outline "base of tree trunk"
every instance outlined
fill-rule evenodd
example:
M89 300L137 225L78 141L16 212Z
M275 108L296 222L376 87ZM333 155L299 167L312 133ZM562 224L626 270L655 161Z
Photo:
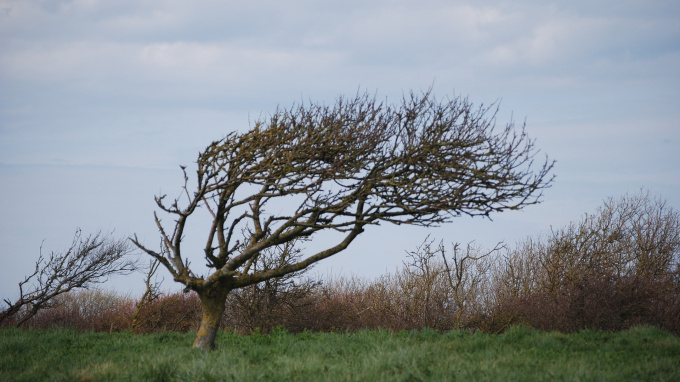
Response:
M202 318L200 326L198 330L196 338L193 344L193 348L211 350L215 348L215 341L221 319L225 309L226 299L228 292L220 292L216 293L207 293L199 294L202 310Z

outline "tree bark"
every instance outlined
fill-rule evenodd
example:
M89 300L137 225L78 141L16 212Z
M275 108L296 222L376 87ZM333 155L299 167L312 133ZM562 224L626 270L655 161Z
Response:
M215 341L221 319L225 309L226 300L229 290L211 290L198 293L201 301L202 313L202 319L193 347L198 349L211 350L215 349Z

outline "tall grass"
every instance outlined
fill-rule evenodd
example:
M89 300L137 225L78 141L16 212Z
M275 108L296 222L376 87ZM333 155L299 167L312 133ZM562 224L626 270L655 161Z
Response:
M353 333L315 333L305 332L294 335L278 328L271 333L245 336L223 331L217 338L217 351L201 352L189 348L194 335L170 332L144 335L133 335L128 332L111 333L79 332L71 330L32 330L0 329L0 381L52 380L57 381L129 380L165 381L296 380L304 381L369 380L374 381L483 380L638 380L673 381L680 380L680 338L663 331L648 327L638 327L626 332L612 333L585 331L567 335L554 332L541 332L523 327L514 327L499 335L454 331L443 334L432 330L414 331L360 331Z

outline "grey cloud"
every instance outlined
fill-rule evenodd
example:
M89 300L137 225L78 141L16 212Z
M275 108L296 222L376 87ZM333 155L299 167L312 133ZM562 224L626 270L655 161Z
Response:
M509 223L475 230L467 219L454 228L443 227L436 235L447 240L467 241L486 235L489 241L534 233L517 231L517 220L533 220L532 229L566 223L604 198L645 186L667 192L677 207L677 165L679 161L678 111L680 80L680 4L677 0L585 1L484 0L472 1L424 0L273 1L89 0L0 0L0 184L13 186L0 189L7 213L0 231L3 288L14 287L26 266L6 265L5 259L17 253L33 254L46 234L69 238L76 226L112 225L121 231L153 234L152 195L162 188L177 191L177 164L191 164L198 150L230 130L243 130L263 113L309 99L331 102L336 96L365 89L393 103L408 89L422 90L433 84L436 93L469 95L474 103L502 100L498 123L527 118L528 131L542 149L558 161L558 182L546 195L547 203L520 215L502 216ZM389 228L384 236L394 250L357 246L353 255L383 251L378 271L399 265L402 251L421 241L426 232L393 235ZM58 222L64 210L78 208L77 216ZM155 178L158 169L171 169L169 177ZM122 214L117 206L136 206ZM412 242L392 240L410 235ZM35 216L47 217L35 227ZM346 264L346 271L364 271ZM97 200L112 200L109 207Z

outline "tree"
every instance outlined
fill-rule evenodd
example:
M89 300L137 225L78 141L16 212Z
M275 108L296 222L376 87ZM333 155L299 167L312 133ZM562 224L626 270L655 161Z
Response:
M142 324L140 317L144 308L148 307L151 303L161 297L160 284L161 286L162 281L152 281L161 263L154 259L150 261L146 276L145 284L146 288L145 291L139 301L136 305L132 320L131 329L132 333L138 333Z
M100 232L83 238L81 230L77 230L75 234L71 245L65 253L59 253L51 252L47 258L42 255L42 251L36 263L34 272L19 283L20 298L15 302L5 299L8 308L0 313L0 323L20 313L21 314L16 323L17 327L21 325L35 315L40 309L51 307L53 299L62 294L78 288L86 289L92 285L106 281L110 275L133 273L137 268L136 261L130 257L133 249L127 240L116 240ZM34 287L28 291L24 291L24 286L32 282Z
M199 295L204 315L193 347L212 349L227 296L230 291L304 269L347 248L366 226L384 222L432 227L461 215L489 217L490 213L517 209L539 202L543 191L552 181L551 171L553 163L547 159L536 164L533 160L538 152L522 127L510 123L498 130L495 125L496 107L475 107L465 98L438 100L430 91L420 94L410 93L396 106L387 105L366 94L358 94L352 98L339 98L333 106L310 103L277 110L271 115L256 122L250 131L241 134L234 132L211 144L198 156L195 188L190 190L186 166L181 166L184 176L183 197L167 202L166 195L156 196L156 202L161 211L175 218L169 228L155 212L155 221L161 237L161 246L157 250L141 243L136 236L131 239L141 249L160 262L175 279ZM207 233L203 255L212 273L202 277L192 271L182 249L185 230L192 216L203 206L211 213L212 225ZM271 249L287 254L290 244L307 241L322 230L336 232L336 240L324 249L270 269L256 269L252 266L264 252Z

